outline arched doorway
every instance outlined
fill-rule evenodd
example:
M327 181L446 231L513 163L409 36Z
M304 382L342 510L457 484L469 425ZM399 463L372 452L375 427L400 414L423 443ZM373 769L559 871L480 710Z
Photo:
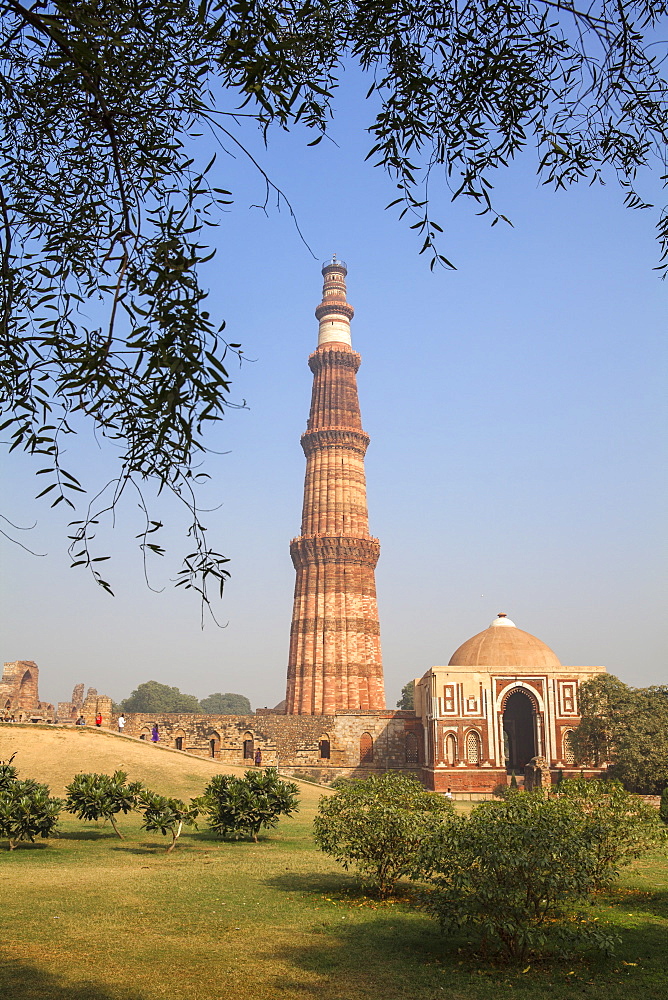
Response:
M255 751L253 734L250 732L245 732L243 740L243 760L253 760Z
M520 690L516 690L507 699L503 716L503 726L504 732L507 736L507 751L506 766L508 770L521 771L524 767L537 753L536 747L533 703L529 695Z

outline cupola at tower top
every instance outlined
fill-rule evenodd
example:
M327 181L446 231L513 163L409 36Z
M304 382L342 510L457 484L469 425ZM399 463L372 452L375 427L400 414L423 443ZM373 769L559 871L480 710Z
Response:
M346 279L347 269L345 262L333 255L332 260L323 263L322 272L324 278L322 300L314 312L319 323L318 347L328 343L340 343L351 346L350 322L354 315L354 309L347 301Z

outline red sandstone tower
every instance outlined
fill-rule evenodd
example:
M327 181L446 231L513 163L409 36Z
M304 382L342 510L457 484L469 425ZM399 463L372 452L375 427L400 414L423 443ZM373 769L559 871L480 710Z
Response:
M315 313L320 325L318 347L308 360L314 378L309 421L300 441L307 459L301 534L289 546L296 574L287 686L287 714L333 714L338 711L385 708L384 689L374 571L379 555L379 541L369 536L364 457L370 438L362 429L356 381L361 358L351 347L350 324L354 311L346 299L346 264L335 257L321 269L324 277L323 298Z

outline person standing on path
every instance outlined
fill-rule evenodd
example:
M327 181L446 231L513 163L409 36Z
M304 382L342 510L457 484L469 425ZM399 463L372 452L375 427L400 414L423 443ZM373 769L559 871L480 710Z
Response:
M260 767L262 764L262 753L260 748L258 747L255 752L254 759L255 766Z
M159 732L157 724L153 724L151 736L151 741L156 744L159 740Z
M96 727L101 727L102 725L102 714L98 712L96 715L95 719L95 723Z
M122 734L124 730L125 722L124 714L122 712L118 719L117 726L118 724L118 732Z

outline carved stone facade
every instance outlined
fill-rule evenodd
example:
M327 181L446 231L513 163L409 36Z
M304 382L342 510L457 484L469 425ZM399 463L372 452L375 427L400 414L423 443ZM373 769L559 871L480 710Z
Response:
M564 667L551 649L534 636L517 628L503 613L488 628L459 647L446 666L435 666L415 683L415 710L424 727L426 763L422 777L428 788L486 798L514 772L521 785L526 767L534 784L539 780L543 786L560 772L566 777L581 773L574 765L571 734L579 723L578 692L580 683L605 671L604 666ZM601 774L601 769L588 769L587 775Z
M350 324L354 311L346 298L346 265L335 257L323 266L323 298L316 310L319 327L318 349L308 359L314 377L309 420L301 441L306 458L306 468L301 533L289 546L296 576L290 644L286 704L287 715L330 715L337 712L385 710L385 702L374 570L379 556L379 541L369 535L364 459L369 438L362 428L355 376L362 359L351 347Z
M54 716L54 705L40 701L38 691L39 669L33 661L15 661L5 663L0 684L0 718L8 720L22 721L52 721Z

